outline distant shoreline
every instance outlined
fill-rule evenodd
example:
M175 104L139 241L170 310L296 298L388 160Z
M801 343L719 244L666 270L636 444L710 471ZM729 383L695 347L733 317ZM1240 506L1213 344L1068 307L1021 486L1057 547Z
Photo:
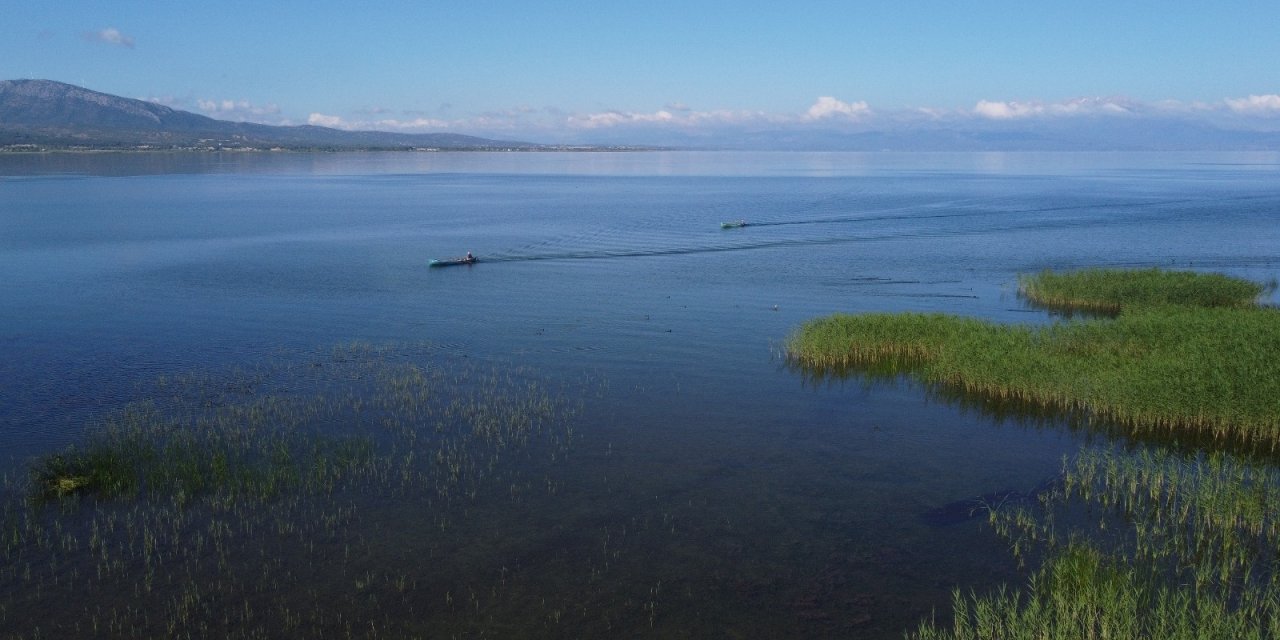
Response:
M416 148L394 147L280 147L263 148L259 147L185 147L163 148L115 147L48 147L36 145L0 145L0 154L9 155L126 153L133 154L190 153L380 153L388 152L401 153L439 153L452 152L507 153L549 152L564 153L591 152L645 152L678 150L673 148L621 145L609 146L575 145L549 145L542 147L428 147Z

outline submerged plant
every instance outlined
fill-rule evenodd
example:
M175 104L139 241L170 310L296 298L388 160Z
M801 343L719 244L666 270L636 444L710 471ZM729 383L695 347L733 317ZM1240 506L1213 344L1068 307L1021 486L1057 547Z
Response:
M422 592L411 587L429 561L406 563L394 578L380 576L365 564L371 554L397 552L377 539L389 532L377 525L361 525L361 518L380 509L416 523L397 544L434 554L451 541L446 532L486 495L507 504L549 477L546 471L569 450L575 410L537 376L518 369L487 369L445 360L428 350L350 345L316 360L221 376L195 375L162 380L152 397L105 416L75 444L32 460L21 493L8 486L0 506L0 628L39 630L39 637L322 636L353 635L353 620L382 629L367 636L431 636L418 627ZM400 629L386 631L390 611Z

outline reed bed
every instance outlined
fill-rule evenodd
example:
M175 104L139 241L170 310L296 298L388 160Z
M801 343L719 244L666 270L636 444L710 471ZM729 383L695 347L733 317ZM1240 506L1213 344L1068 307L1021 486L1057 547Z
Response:
M1143 307L1177 306L1246 308L1254 306L1261 295L1276 284L1263 285L1220 274L1162 270L1154 268L1145 270L1089 269L1060 273L1048 270L1032 275L1024 275L1019 278L1019 292L1034 303L1051 308L1067 310L1081 310L1117 314L1122 310Z
M1172 298L1181 306L1133 306L1113 319L1068 320L1041 327L1002 325L942 315L908 314L835 315L807 322L788 338L786 348L788 360L817 375L904 373L946 392L959 392L994 401L1020 403L1116 424L1135 432L1190 433L1274 450L1280 443L1280 323L1280 310L1252 307L1197 306L1204 297L1189 294ZM1134 279L1141 284L1150 280L1153 272L1139 271ZM1217 286L1217 278L1192 282Z
M575 406L531 372L505 367L483 368L439 356L427 347L378 347L352 343L316 358L275 363L250 371L161 379L146 400L112 413L87 429L82 442L31 461L27 477L9 481L0 501L0 637L429 637L421 613L462 596L473 616L483 616L474 576L440 584L421 584L421 562L370 563L370 555L395 553L396 546L375 537L381 526L364 521L393 503L418 525L412 533L416 548L436 549L483 498L518 503L530 494L556 490L550 472L567 456L574 437Z
M1041 503L992 510L990 521L1020 558L1044 557L1025 594L1002 589L990 594L955 593L950 626L928 621L912 636L923 640L997 638L1280 638L1280 524L1275 520L1280 499L1280 472L1272 465L1224 454L1189 454L1160 449L1130 453L1094 447L1065 462L1059 487L1041 496Z
M1022 293L1036 304L1062 310L1111 313L1115 318L1068 319L1043 327L1005 326L942 315L904 314L837 315L806 323L787 339L788 360L812 375L910 375L949 397L976 398L980 404L1027 407L1122 427L1131 432L1207 436L1213 449L1187 452L1186 447L1122 452L1105 448L1089 449L1066 463L1055 489L1041 494L1037 505L992 505L990 522L1021 563L1037 565L1026 591L1003 589L987 594L955 592L951 620L924 622L910 637L928 640L1091 638L1278 638L1280 631L1280 473L1269 460L1280 438L1280 311L1255 306L1266 287L1217 275L1140 271L1090 270L1068 274L1043 273L1021 279ZM1236 443L1259 457L1244 457L1217 450Z

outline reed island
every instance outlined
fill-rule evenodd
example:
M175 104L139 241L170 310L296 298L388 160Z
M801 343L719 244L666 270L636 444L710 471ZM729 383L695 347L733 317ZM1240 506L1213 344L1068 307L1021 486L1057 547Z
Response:
M1030 574L1026 584L985 592L955 589L952 611L925 620L906 637L923 640L964 640L1026 638L1280 638L1280 311L1256 303L1274 283L1263 285L1221 275L1166 271L1097 269L1066 273L1045 272L1020 278L1020 292L1034 304L1075 316L1044 326L1004 325L944 315L906 314L835 315L805 323L786 342L790 360L818 374L905 375L940 390L997 401L1010 399L1128 430L1129 443L1092 443L1065 460L1049 491L1017 504L974 504Z
M790 336L785 347L790 361L814 372L833 375L844 371L908 376L937 388L997 400L1009 400L1116 424L1137 432L1187 433L1240 442L1275 450L1280 440L1280 310L1258 306L1257 300L1270 286L1217 274L1144 270L1097 269L1065 273L1044 272L1020 278L1020 293L1034 304L1061 312L1078 312L1075 318L1043 326L1009 325L940 314L838 314L808 322Z

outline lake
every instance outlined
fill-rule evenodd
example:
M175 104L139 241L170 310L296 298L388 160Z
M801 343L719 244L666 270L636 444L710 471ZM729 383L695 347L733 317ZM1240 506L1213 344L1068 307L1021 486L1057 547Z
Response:
M1266 283L1280 277L1280 154L772 153L663 151L615 153L0 154L0 432L8 476L21 481L28 458L79 442L84 430L181 379L231 405L261 394L364 393L368 377L344 386L314 371L342 370L344 348L445 371L518 371L574 405L571 434L548 455L502 456L472 496L427 504L416 493L349 490L342 525L314 538L258 529L220 563L184 558L210 586L182 610L178 577L140 585L126 561L111 579L93 579L71 541L38 595L16 583L0 589L0 630L71 637L111 623L116 634L220 633L447 637L897 637L933 613L948 618L952 591L1024 584L1025 575L980 515L940 523L926 516L942 506L1009 489L1026 492L1059 474L1064 457L1105 436L1050 418L998 418L905 381L817 380L787 366L780 344L803 321L833 312L936 311L1018 324L1056 321L1017 296L1017 275L1048 269L1151 266L1221 272ZM471 251L480 263L433 270L427 262ZM271 578L251 578L267 556L274 558ZM11 571L33 558L10 550Z

